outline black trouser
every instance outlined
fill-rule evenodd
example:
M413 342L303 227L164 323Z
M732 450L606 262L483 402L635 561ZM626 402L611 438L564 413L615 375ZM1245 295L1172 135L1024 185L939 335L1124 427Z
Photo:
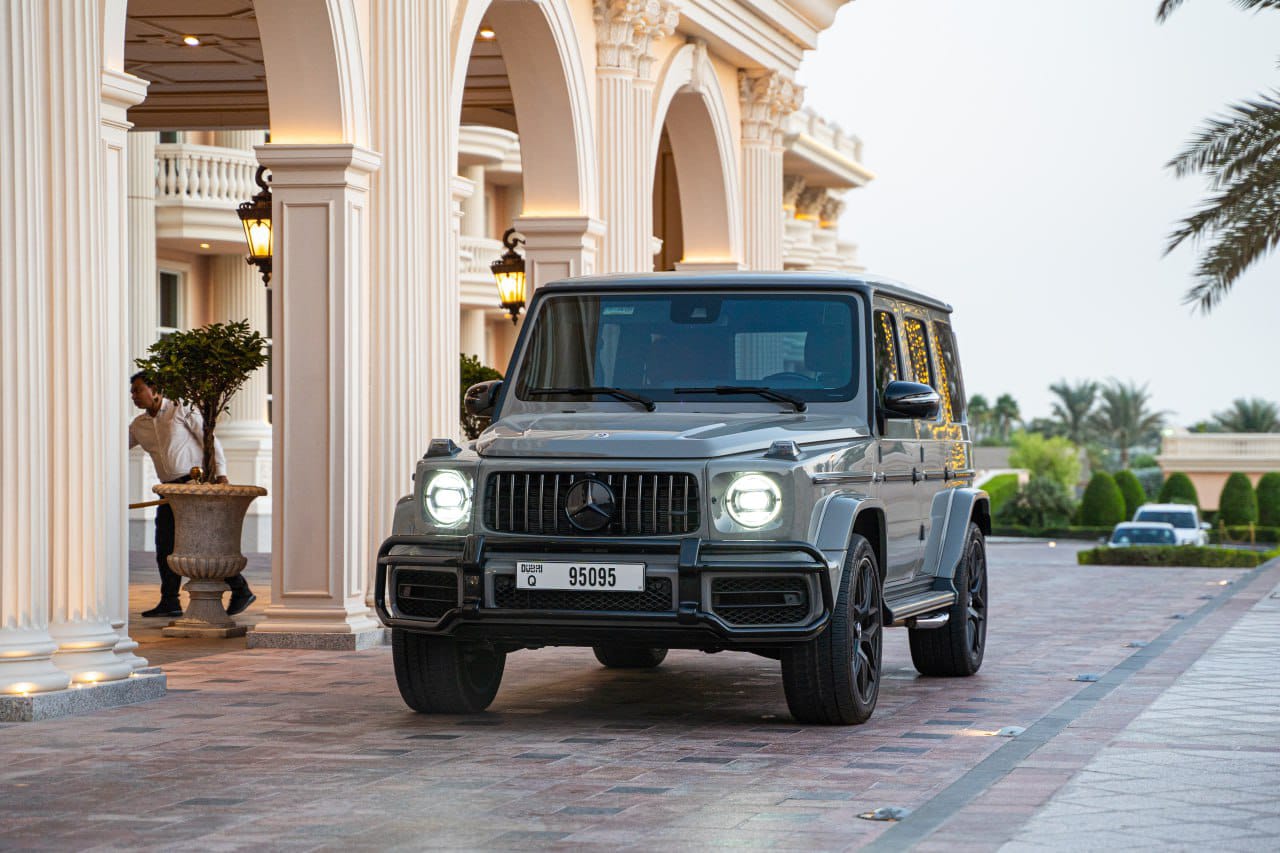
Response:
M155 540L156 559L161 581L161 604L167 605L180 606L179 594L182 578L168 567L168 557L173 553L175 534L174 516L171 507L166 503L157 508ZM234 598L246 598L252 593L242 574L238 574L226 580Z

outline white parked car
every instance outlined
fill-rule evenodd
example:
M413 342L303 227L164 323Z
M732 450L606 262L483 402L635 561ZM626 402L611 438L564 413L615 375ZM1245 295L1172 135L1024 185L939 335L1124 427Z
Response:
M1190 504L1144 504L1136 511L1133 521L1168 523L1173 525L1178 545L1207 545L1209 525L1201 521L1197 507Z
M1178 544L1176 529L1172 524L1160 522L1136 521L1138 522L1124 522L1117 524L1107 544L1111 547L1150 546L1173 546Z

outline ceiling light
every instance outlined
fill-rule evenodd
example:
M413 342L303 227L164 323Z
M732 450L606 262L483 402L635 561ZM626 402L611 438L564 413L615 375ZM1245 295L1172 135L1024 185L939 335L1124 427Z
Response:
M492 40L496 38L496 32L491 27L485 26L480 28L478 35L481 40Z
M185 35L181 38L183 43L188 46L199 46L201 43L200 39L194 35Z
M203 242L199 244L199 248L203 249L207 249L211 248L211 244L206 242Z

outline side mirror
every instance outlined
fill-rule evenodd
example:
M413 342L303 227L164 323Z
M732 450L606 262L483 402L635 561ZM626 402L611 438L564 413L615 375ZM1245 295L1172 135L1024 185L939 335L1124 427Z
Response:
M496 403L503 384L503 380L491 380L468 387L464 397L464 408L469 415L479 417L492 417Z
M889 383L883 392L882 405L887 417L932 420L937 419L941 406L941 398L933 388L925 384L896 380Z

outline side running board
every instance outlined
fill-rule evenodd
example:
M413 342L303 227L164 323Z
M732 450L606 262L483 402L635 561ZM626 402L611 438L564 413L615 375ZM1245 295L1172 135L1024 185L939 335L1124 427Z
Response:
M946 624L947 615L942 613L940 617L932 615L938 611L950 607L955 601L955 592L951 590L927 590L905 599L886 604L890 617L888 621L891 626L904 626L924 628L941 627ZM942 618L941 622L933 624L935 618ZM908 620L917 620L909 626ZM931 617L927 620L922 618L927 616Z

